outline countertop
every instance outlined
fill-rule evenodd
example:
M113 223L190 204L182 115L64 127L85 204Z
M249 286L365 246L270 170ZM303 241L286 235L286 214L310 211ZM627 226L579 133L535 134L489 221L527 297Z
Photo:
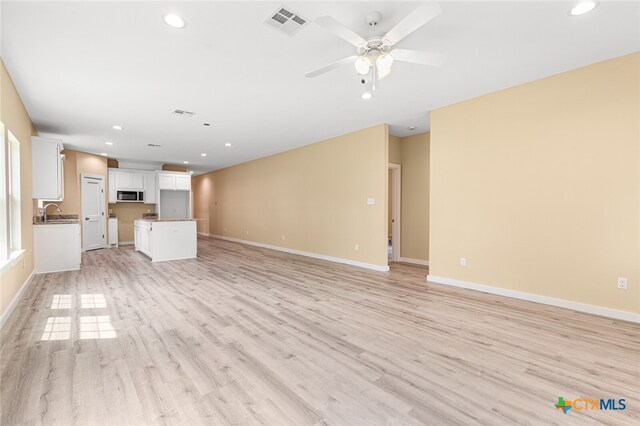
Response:
M33 225L48 225L71 224L80 224L77 213L76 215L49 215L46 222L44 222L42 217L38 216L33 216Z
M197 219L168 219L148 218L137 218L139 219L135 219L135 221L156 222L185 222L194 221Z

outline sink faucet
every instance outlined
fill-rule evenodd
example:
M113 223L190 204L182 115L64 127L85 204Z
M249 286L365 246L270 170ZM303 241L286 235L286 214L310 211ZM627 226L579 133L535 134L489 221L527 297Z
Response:
M47 208L50 206L54 206L57 208L57 212L59 213L63 212L62 211L57 204L53 203L48 203L50 204L46 204L43 208L43 222L46 222L47 220Z

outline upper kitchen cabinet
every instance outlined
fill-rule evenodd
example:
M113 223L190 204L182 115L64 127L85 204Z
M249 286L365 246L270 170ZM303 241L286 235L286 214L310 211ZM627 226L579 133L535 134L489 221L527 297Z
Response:
M144 190L145 194L144 203L147 204L157 204L156 174L155 172L149 172L144 174Z
M60 140L47 139L39 137L32 137L32 189L33 193L32 197L36 199L52 201L62 201L64 198L64 157L61 153L64 147Z
M131 171L115 171L116 190L137 190L141 191L144 190L144 174L139 172Z
M168 190L191 191L191 174L187 173L173 172L158 172L158 190Z

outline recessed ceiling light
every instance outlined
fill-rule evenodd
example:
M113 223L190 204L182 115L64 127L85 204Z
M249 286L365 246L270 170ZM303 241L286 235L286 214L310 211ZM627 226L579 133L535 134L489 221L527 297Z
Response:
M105 153L102 153L99 155L103 156L107 156L109 154Z
M226 148L227 147L230 147L231 145L231 143L227 143L229 142L225 143Z
M571 16L577 16L585 14L593 10L598 5L598 1L589 0L591 1L582 1L574 5L570 12Z
M189 161L183 161L184 164L189 164Z
M105 143L105 144L110 146L113 145L113 142L108 141L106 142Z
M201 153L202 158L203 157L206 157L208 155L205 153Z
M407 130L413 131L417 128L415 126L411 126L407 128L409 129Z
M112 128L116 130L122 130L123 128L122 126L118 125L113 125Z
M184 20L179 16L174 14L166 14L164 18L164 22L168 25L174 28L181 29L179 28L184 28L186 24Z
M361 94L361 98L364 100L369 100L373 97L373 93L367 91Z

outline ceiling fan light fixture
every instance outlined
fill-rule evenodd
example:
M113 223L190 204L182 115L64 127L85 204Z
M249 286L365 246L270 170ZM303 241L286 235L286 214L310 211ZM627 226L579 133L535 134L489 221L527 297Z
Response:
M377 68L380 75L384 73L388 73L390 71L394 61L394 59L392 55L388 53L382 53L376 57L376 62Z
M364 56L359 56L355 61L354 65L357 72L361 75L365 75L369 73L369 70L371 65L371 61L368 57L363 55Z
M377 76L379 80L381 80L388 76L390 74L391 74L392 69L390 68L384 71L380 71L378 68L378 74Z

